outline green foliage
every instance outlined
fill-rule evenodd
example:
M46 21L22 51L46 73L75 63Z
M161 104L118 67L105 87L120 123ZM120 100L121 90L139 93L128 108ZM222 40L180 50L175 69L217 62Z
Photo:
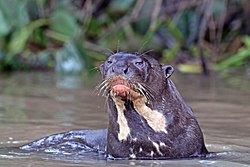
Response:
M12 33L10 41L8 44L8 46L7 50L9 54L15 55L23 51L25 47L28 40L32 34L33 34L35 30L47 24L47 20L43 19L39 19L39 20L34 21L27 25L20 28L18 28Z
M111 2L111 9L119 11L126 11L128 8L129 10L129 8L134 2L134 0L125 0L127 1L121 0L116 0L115 2L114 0L112 4Z
M1 45L0 48L1 52L0 59L0 69L5 70L16 70L35 66L36 69L37 64L42 64L46 68L53 68L55 63L51 63L52 58L48 59L48 55L54 55L54 57L59 54L72 54L68 50L68 45L64 44L73 39L79 38L80 30L80 26L77 22L77 17L70 12L70 10L62 10L68 2L64 1L56 2L55 6L57 6L55 10L53 10L46 15L44 14L47 5L45 1L27 0L22 1L16 0L4 1L6 0L0 0L0 22L2 23L0 26L0 41ZM77 56L76 61L80 59L81 55L77 54L73 54L70 56ZM31 8L40 9L39 11L30 10ZM75 49L75 46L70 47ZM47 59L47 62L43 61ZM33 20L29 18L34 18Z
M58 36L56 35L54 35L55 38L59 40L66 41L75 37L79 34L79 30L80 28L77 23L76 18L74 17L69 13L64 10L57 10L51 15L50 20L50 22L51 30L58 34Z
M248 36L246 36L243 38L244 46L241 48L234 54L229 57L226 58L220 62L216 65L216 70L220 70L218 71L224 70L230 67L240 67L244 65L244 64L247 60L250 61L250 37Z
M155 53L159 54L163 62L179 63L179 58L184 65L185 69L196 69L199 57L201 44L198 42L203 41L202 49L206 59L213 63L218 62L212 62L214 50L219 50L217 57L219 61L216 69L223 69L244 64L249 58L247 51L249 48L247 36L244 42L245 45L241 48L236 48L232 57L225 57L225 55L229 55L226 49L231 42L248 27L247 18L245 15L250 9L245 8L249 3L248 1L236 0L217 0L205 1L202 3L198 0L194 4L185 2L184 0L170 1L169 0L159 1L112 0L108 1L102 0L91 3L93 1L73 0L60 0L56 1L38 0L0 0L0 70L39 69L55 68L58 72L73 73L78 73L84 69L90 72L97 64L96 62L106 58L100 54L108 47L112 51L136 51L141 52L153 49ZM207 25L204 30L201 25L205 14L208 14ZM73 60L75 64L70 70L64 65ZM185 61L194 61L194 68L185 65ZM234 19L231 8L241 17ZM178 56L185 52L187 57ZM211 2L211 8L205 6ZM205 36L201 36L203 30ZM211 9L206 13L206 9ZM76 71L73 67L78 67ZM224 27L224 23L228 25Z
M180 49L180 46L178 45L174 45L176 46L170 49L167 49L163 50L163 61L166 62L173 62L175 59L175 57Z

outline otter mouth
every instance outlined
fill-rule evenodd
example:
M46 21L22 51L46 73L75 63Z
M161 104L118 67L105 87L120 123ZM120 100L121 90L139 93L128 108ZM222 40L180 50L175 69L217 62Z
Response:
M103 96L111 95L112 98L117 98L123 100L128 100L133 101L141 97L145 97L149 99L153 96L152 95L150 91L148 89L146 85L143 85L143 83L140 83L136 81L130 81L124 77L119 75L103 80L97 87L98 88L100 93L102 92Z
M120 76L115 76L117 77L112 78L109 83L110 90L110 94L115 97L119 97L123 100L128 99L128 96L132 93L130 92L134 91L133 86L130 84L129 83L126 79Z

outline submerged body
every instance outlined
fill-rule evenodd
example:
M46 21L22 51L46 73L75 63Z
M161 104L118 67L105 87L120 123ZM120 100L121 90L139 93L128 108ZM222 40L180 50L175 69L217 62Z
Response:
M207 152L201 130L190 107L184 102L173 83L169 78L173 72L172 66L161 66L155 59L143 54L131 53L117 53L110 56L99 68L103 77L103 81L100 85L100 89L107 96L108 106L109 122L108 129L100 130L87 130L73 131L54 135L43 138L19 148L29 150L43 150L47 151L54 150L63 150L69 152L100 151L114 158L143 159L153 159L198 157L205 156Z

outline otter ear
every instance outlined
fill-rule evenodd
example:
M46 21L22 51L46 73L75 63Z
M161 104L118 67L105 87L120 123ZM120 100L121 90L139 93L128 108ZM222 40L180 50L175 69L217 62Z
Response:
M166 78L168 78L173 74L174 70L174 68L170 65L166 65L162 66L162 69L165 73Z

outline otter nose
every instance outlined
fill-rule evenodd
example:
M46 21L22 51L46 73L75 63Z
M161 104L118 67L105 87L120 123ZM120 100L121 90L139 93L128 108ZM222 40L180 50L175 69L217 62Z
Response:
M112 73L126 75L127 74L129 69L128 70L128 65L121 63L117 63L113 65L112 68Z

